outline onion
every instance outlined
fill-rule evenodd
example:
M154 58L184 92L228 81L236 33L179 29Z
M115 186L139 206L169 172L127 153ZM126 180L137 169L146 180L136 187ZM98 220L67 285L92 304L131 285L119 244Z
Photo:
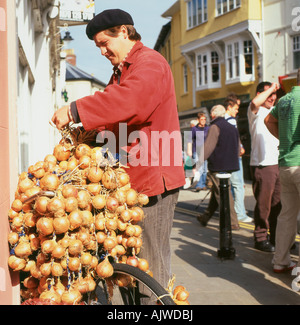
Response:
M149 264L147 260L142 258L139 258L138 261L138 268L145 272L148 271L149 267Z
M95 219L95 229L98 230L104 230L105 228L105 224L106 220L102 217L101 218L98 214Z
M117 222L117 226L118 230L122 232L126 230L127 226L127 223L124 222L120 219L118 219Z
M89 252L86 252L82 253L82 254L80 258L81 263L83 266L87 266L91 264L92 260L92 256Z
M53 164L56 164L57 162L57 161L56 157L52 154L49 154L45 156L44 161L45 163L49 162Z
M127 287L132 285L133 284L133 280L132 279L129 275L121 274L117 274L115 278L114 279L115 284L119 286L120 287Z
M90 158L91 154L91 149L87 144L81 143L83 144L79 144L76 148L75 152L75 156L78 160L79 159L84 156L89 156Z
M19 214L19 213L13 210L14 209L9 209L8 214L9 219L11 220L20 215Z
M131 220L131 211L129 209L125 209L127 210L122 211L120 215L120 217L123 222L127 222Z
M71 157L68 161L67 168L67 170L71 170L71 171L75 169L78 165L78 161L75 157Z
M79 258L77 257L70 257L69 260L68 266L71 272L72 271L78 271L80 267L81 263Z
M141 247L143 243L141 238L139 237L136 238L136 243L135 248L140 248Z
M45 240L41 245L41 249L43 254L48 255L46 254L51 254L57 244L53 239L49 240Z
M11 223L11 229L17 231L18 233L21 229L23 225L23 214L20 213L18 216L14 217Z
M136 239L133 235L132 237L129 237L126 242L126 246L129 247L135 247L136 243Z
M125 172L119 172L121 173L117 173L117 177L118 185L119 186L121 187L126 185L128 184L130 180L129 175Z
M40 298L40 299L45 300L49 300L58 304L61 303L62 300L59 294L56 292L55 291L53 287L52 286L50 290L47 290L41 293Z
M100 147L95 147L91 149L91 155L92 161L93 161L98 165L100 164L103 159L102 148Z
M136 205L138 202L138 195L136 191L137 190L135 190L131 188L127 191L126 200L127 205L132 206Z
M183 286L181 285L177 285L179 286L176 286L173 292L173 296L176 297L177 293L181 291L185 290L187 289Z
M80 294L79 290L72 288L71 288L67 291L65 291L61 297L61 301L67 304L71 304L73 305L77 304L81 301L82 297L81 292Z
M32 251L36 251L37 250L41 247L40 240L37 236L33 235L35 236L30 237L30 244Z
M62 161L59 163L59 167L62 171L66 171L68 168L68 161Z
M72 230L79 228L82 225L83 219L82 215L80 210L74 210L76 211L72 211L68 216L68 220L69 218L70 225L69 229Z
M22 180L18 185L19 190L24 193L27 190L34 186L34 183L28 178L26 178Z
M55 262L54 262L51 267L51 273L53 276L58 277L62 276L63 272L63 268L62 267L59 263Z
M33 260L28 260L26 263L25 269L24 267L22 270L24 272L30 272L31 268L35 266L36 264L37 263Z
M40 267L37 265L33 265L30 270L30 274L34 277L38 279L41 279L42 277L41 270L40 272Z
M50 218L45 217L41 217L37 222L36 225L37 231L41 234L45 236L47 236L53 233L54 229L53 224L53 220Z
M81 212L83 220L82 225L83 226L91 226L94 222L94 218L92 212L88 210L85 210L81 211Z
M16 256L20 258L25 258L32 254L31 245L30 247L30 242L26 240L27 241L24 240L20 241L18 245L15 247L14 251Z
M111 196L108 196L106 200L106 207L108 210L112 212L116 211L117 207L118 207L119 203L117 199Z
M104 240L108 237L107 236L104 232L100 231L98 231L96 234L96 239L99 244L103 244Z
M93 256L92 255L92 260L90 266L91 269L95 269L96 268L98 264L98 260L97 257Z
M66 250L62 245L58 244L54 247L54 248L51 255L52 255L53 258L61 259L64 255L65 257Z
M113 267L109 261L107 257L102 261L102 262L98 264L96 268L96 272L99 277L104 278L111 277L113 275L114 271Z
M24 216L24 222L25 226L29 227L30 228L35 226L37 221L37 215L35 215L32 213L26 213Z
M43 253L39 253L36 259L37 266L38 264L39 266L43 264L47 261L47 256Z
M78 202L76 198L74 197L69 197L65 199L65 211L69 213L78 209Z
M106 199L104 195L97 194L99 195L94 196L92 200L92 204L95 209L100 210L104 208L106 204Z
M27 190L22 194L25 194L26 198L28 198L36 194L41 191L41 188L38 186L34 185L34 186ZM23 198L21 195L20 199L22 200Z
M111 169L106 171L105 171L102 177L102 183L105 188L110 189L115 189L117 186L117 181L116 176L113 170Z
M26 263L25 259L20 258L15 256L16 255L10 255L8 259L8 264L11 269L15 271L20 271L25 268L26 264Z
M113 196L118 200L119 204L123 204L126 203L126 191L121 189L117 189L114 193Z
M138 237L142 234L142 230L141 226L137 225L133 225L133 226L135 229L135 234L133 234L137 237Z
M54 148L53 154L58 161L68 160L71 154L70 150L66 149L62 144L57 144Z
M104 239L103 245L104 249L108 251L112 249L117 245L117 241L113 238L112 237L108 237Z
M17 232L12 232L8 234L8 240L9 244L13 246L14 245L19 241L19 236Z
M87 188L88 192L92 194L93 195L98 195L100 192L102 188L101 184L99 183L91 183L87 185Z
M19 199L15 199L12 203L11 207L14 211L19 212L22 210L23 204L21 200Z
M45 215L47 212L47 206L50 200L48 197L45 196L41 196L37 198L35 202L34 209L41 215Z
M83 245L88 245L90 241L90 236L89 232L82 229L81 228L81 232L80 230L77 235L77 239L81 241Z
M149 202L149 197L145 194L142 193L138 194L138 203L143 206L148 204Z
M100 168L96 166L92 166L89 170L87 176L90 182L95 183L97 183L101 181L103 174L103 170Z
M144 212L141 207L136 206L131 208L131 215L132 221L137 223L137 222L141 221L144 217Z
M126 259L126 264L136 267L138 266L138 259L134 256L128 256L127 261Z
M65 206L65 202L61 199L58 197L54 197L48 202L47 206L47 210L51 213L55 214L56 212L61 211L64 215Z
M186 301L188 299L189 295L188 291L185 288L184 290L180 290L180 291L176 293L175 298L176 299L180 301Z
M40 267L40 271L42 275L43 276L44 276L48 277L51 273L51 262L49 262L42 264Z
M88 191L82 190L81 189L78 193L77 199L78 201L78 205L81 209L85 209L88 208L89 204L91 201L91 196Z
M123 245L118 244L115 248L116 248L117 255L118 255L120 256L125 254L126 252L126 251Z
M47 172L44 177L40 180L40 187L43 189L41 190L55 191L58 187L60 183L60 181L57 175L55 174Z
M74 255L72 256L77 256L81 253L83 249L83 245L81 241L76 239L75 240L71 240L68 247L69 254Z
M83 156L79 159L79 166L81 169L85 169L89 167L91 162L91 158L89 156L85 155Z
M105 223L105 225L108 231L116 230L118 226L117 221L116 219L107 219Z
M70 225L70 221L69 221L68 217L61 217L59 218L55 218L53 221L53 226L56 234L60 234L65 233L69 230Z
M30 289L37 288L39 284L39 280L31 276L30 276L26 278L25 278L23 282L23 284L26 288Z
M136 231L133 225L128 225L125 231L125 234L128 236L133 236L135 235L135 231Z
M74 185L69 184L62 186L62 194L64 198L74 197L76 198L78 194L78 190L77 189Z

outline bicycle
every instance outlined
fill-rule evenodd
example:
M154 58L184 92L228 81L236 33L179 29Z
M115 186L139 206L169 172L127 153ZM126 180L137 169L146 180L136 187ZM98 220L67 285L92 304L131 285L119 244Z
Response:
M141 305L143 300L147 298L149 293L153 304L170 305L176 305L169 292L158 283L155 279L145 272L134 266L123 263L118 263L112 257L108 257L113 267L113 275L109 279L103 278L105 279L100 278L96 280L96 286L94 291L84 294L83 297L86 304L91 305L115 305L113 304L122 305ZM52 199L55 196L55 192L49 191L41 191L24 200L24 204L34 202L38 197L45 196ZM115 285L114 279L115 281L120 275L124 275L129 283L125 286Z

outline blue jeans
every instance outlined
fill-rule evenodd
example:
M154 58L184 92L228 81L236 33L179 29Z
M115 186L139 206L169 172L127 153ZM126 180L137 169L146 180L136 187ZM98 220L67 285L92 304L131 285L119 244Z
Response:
M204 161L204 162L199 169L200 178L196 185L196 188L202 188L206 187L207 170L207 161Z
M242 158L239 158L239 164L240 168L238 171L232 172L230 179L231 184L231 188L234 200L234 207L237 214L238 220L242 220L246 218L247 217L244 202L244 197L245 193L244 184L243 171Z

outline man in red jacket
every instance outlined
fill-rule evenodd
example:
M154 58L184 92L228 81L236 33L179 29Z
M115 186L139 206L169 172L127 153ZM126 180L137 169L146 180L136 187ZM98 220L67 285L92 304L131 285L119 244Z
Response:
M96 16L87 26L86 32L88 37L93 40L102 53L113 65L113 74L109 83L104 92L97 92L93 95L82 98L58 110L51 119L59 130L71 122L81 122L86 131L96 129L114 134L121 162L125 159L129 168L127 169L133 188L149 196L149 203L144 209L146 216L143 222L143 249L139 255L148 260L155 279L165 288L171 276L170 260L171 256L169 241L174 213L175 206L178 198L179 188L185 184L184 170L182 164L182 147L174 85L172 74L168 63L159 53L146 47L142 44L140 35L136 32L132 18L128 13L118 9L104 11Z

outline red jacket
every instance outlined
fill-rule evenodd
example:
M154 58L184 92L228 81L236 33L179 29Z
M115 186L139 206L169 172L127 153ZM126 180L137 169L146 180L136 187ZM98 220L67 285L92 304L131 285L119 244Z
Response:
M183 186L185 182L184 170L182 164L182 145L174 86L172 74L169 66L165 59L158 52L146 47L139 40L130 52L124 64L120 80L114 74L104 92L97 92L93 95L85 97L76 101L78 114L85 130L99 129L112 131L116 137L116 148L122 148L120 153L125 152L129 155L125 160L130 168L126 169L130 177L132 187L138 191L151 196L163 193L165 189L170 190ZM159 137L164 138L159 142ZM141 163L141 156L144 158Z

